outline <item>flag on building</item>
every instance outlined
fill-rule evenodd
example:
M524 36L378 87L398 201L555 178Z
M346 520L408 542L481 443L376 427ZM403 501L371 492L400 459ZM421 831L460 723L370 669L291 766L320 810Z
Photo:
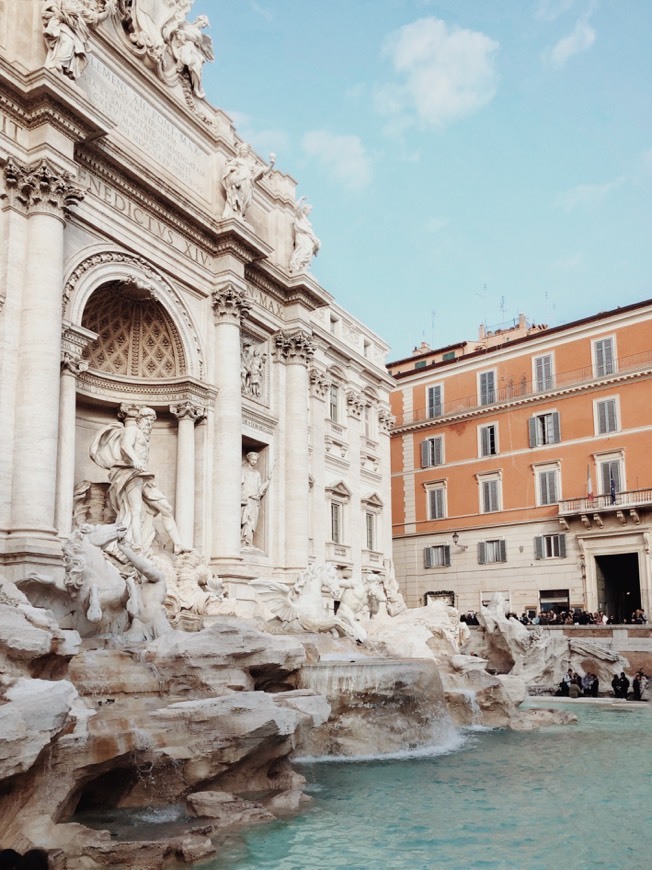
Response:
M616 483L612 475L610 478L610 501L612 505L616 503Z
M593 490L591 474L590 469L590 465L587 465L587 496L588 500L592 502L594 497Z

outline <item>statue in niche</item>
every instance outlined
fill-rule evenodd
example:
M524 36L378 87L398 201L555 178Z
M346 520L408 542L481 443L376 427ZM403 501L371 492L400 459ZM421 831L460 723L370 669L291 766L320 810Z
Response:
M121 405L121 413L125 418L125 424L120 423L112 424L99 431L90 447L89 455L96 464L107 470L109 479L109 500L116 514L117 521L127 527L127 540L136 552L149 549L154 537L153 518L158 515L173 545L175 555L191 549L182 543L170 503L156 484L154 473L147 471L151 433L156 412L149 407Z
M183 21L172 34L170 44L171 50L179 71L186 70L189 74L192 90L199 99L206 97L202 87L201 78L203 65L206 60L214 61L214 52L211 38L203 33L203 29L209 26L208 18L202 15L198 17L194 23Z
M48 51L45 63L46 68L57 70L73 80L77 79L87 64L88 45L91 26L96 26L114 12L116 7L116 0L45 0L41 14L44 37Z
M305 197L301 197L295 204L295 214L293 226L295 239L293 252L290 259L289 268L290 273L298 273L308 269L313 257L317 255L321 245L320 241L314 232L309 216L312 210L311 206L305 201Z
M274 169L275 155L271 152L269 165L259 164L248 143L241 143L237 149L236 155L227 160L222 181L226 196L226 202L221 219L235 217L245 221L247 211L252 200L254 184Z
M246 455L242 464L241 487L241 544L246 547L253 547L253 539L258 523L261 501L267 491L271 478L271 471L264 482L256 466L260 455L254 451L250 451Z
M267 354L263 352L260 345L256 345L250 339L245 339L242 344L241 361L241 386L243 395L249 397L256 399L260 399L262 392L262 385L265 365L267 358Z

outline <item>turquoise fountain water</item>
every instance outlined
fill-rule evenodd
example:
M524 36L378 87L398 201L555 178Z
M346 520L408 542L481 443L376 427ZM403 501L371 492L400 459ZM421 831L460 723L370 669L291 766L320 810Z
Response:
M635 870L652 867L652 852L649 844L652 797L652 705L628 703L618 706L579 700L563 706L578 715L578 725L554 727L533 733L479 730L466 732L462 743L433 750L436 754L386 761L308 763L301 766L315 802L307 812L284 823L271 824L224 843L218 858L201 866L205 870L293 870L346 868L350 870L420 870L424 868L491 868L527 870L602 868Z

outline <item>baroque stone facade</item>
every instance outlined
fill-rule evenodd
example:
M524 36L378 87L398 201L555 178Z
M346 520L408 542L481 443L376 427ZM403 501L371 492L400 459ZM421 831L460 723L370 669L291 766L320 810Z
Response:
M120 425L120 408L152 409L146 447L147 469L134 472L154 510L154 535L169 550L170 507L178 527L177 540L200 554L236 595L249 595L245 581L260 576L292 579L312 561L383 575L391 555L388 377L384 369L385 343L345 312L307 270L319 244L290 177L255 154L237 135L229 118L204 100L201 65L213 57L206 19L189 20L190 3L72 0L66 4L33 1L0 6L2 117L0 124L0 407L4 444L0 456L0 565L4 576L18 581L35 569L63 575L61 538L90 513L112 522L109 479L116 474L109 457L101 468L88 453L100 434ZM153 479L165 500L154 499Z

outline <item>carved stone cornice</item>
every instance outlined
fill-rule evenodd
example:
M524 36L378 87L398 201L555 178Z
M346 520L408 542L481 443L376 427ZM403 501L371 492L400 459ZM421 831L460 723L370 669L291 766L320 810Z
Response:
M362 395L354 390L350 389L346 391L346 406L348 415L360 421L366 403Z
M191 378L153 380L136 382L131 379L103 374L93 371L80 372L77 382L77 389L80 394L91 397L99 397L103 400L116 403L127 402L158 407L167 407L189 401L208 408L213 406L217 393L215 388Z
M213 291L211 295L211 303L213 309L215 324L226 322L240 324L252 307L245 295L245 289L229 281L221 287Z
M73 180L71 173L60 168L45 158L30 166L18 163L10 157L5 164L3 172L4 180L4 191L0 198L8 200L9 205L26 213L41 213L50 214L62 220L70 214L70 209L83 200L85 193Z
M171 414L177 418L177 420L188 419L195 423L202 419L206 414L206 408L190 401L186 401L174 405L170 405L169 409Z
M332 382L326 375L326 374L313 367L309 371L309 379L311 395L321 401L325 401L329 391L330 386Z
M315 352L315 346L311 333L301 329L297 329L292 331L281 331L274 336L275 347L278 359L288 364L299 364L307 366L310 361L313 357Z

